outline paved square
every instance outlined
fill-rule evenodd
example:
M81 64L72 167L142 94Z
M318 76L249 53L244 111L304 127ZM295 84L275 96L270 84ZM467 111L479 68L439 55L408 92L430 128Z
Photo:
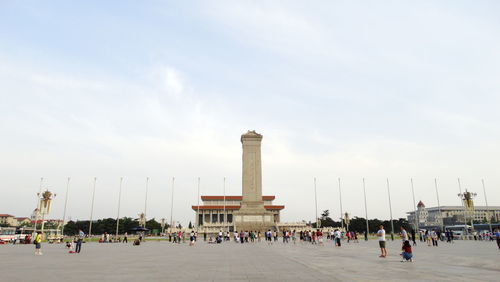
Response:
M414 263L401 263L399 255L400 241L388 242L389 257L385 259L378 258L379 251L377 241L344 244L341 248L334 247L329 241L323 247L304 243L288 244L276 243L272 246L262 243L237 244L233 242L217 245L200 242L194 247L183 244L150 241L136 247L131 244L110 244L84 243L81 254L69 254L63 245L42 244L43 256L34 256L34 245L0 245L0 281L200 281L374 281L387 280L400 281L404 280L465 281L497 281L500 276L500 251L493 242L457 241L453 244L441 243L439 247L429 247L421 243L413 249L415 258Z

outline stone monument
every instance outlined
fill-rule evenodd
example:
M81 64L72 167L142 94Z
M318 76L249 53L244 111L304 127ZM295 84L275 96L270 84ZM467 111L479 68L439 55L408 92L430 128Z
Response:
M211 234L216 233L222 230L235 231L233 230L262 231L270 229L274 230L279 228L280 220L280 211L286 207L282 205L274 205L275 196L262 196L262 178L261 147L262 135L257 133L253 130L243 134L240 139L243 147L242 160L242 195L227 195L201 196L204 205L191 206L196 213L196 218L195 225L197 229Z
M238 229L259 230L274 227L275 223L272 212L268 211L264 206L264 201L262 195L262 175L261 152L261 143L263 136L257 133L253 130L246 133L241 136L241 141L243 149L242 158L242 195L241 208L234 213L235 219L235 224Z

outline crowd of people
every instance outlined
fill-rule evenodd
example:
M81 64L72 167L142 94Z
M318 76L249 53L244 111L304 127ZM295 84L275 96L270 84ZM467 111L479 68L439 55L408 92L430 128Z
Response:
M279 242L280 233L283 244L291 243L295 244L298 242L302 244L322 245L326 242L331 242L338 247L342 247L342 241L345 240L349 243L358 243L358 233L354 231L349 231L345 232L339 229L324 231L320 229L300 231L292 230L284 230L280 232L270 229L264 232L258 231L239 231L229 232L220 230L215 236L209 236L205 231L203 234L203 240L209 243L219 244L225 242L231 241L231 234L233 243L243 244L248 243L257 243L263 240L270 245ZM453 243L453 232L447 230L443 232L436 230L425 230L418 233L420 242L426 242L428 246L433 246L438 247L438 241L445 241L449 243ZM405 228L401 227L399 234L402 242L401 247L401 253L402 261L413 261L412 242L414 247L417 243L417 238L416 234L412 229L409 234ZM80 229L78 233L72 240L66 242L66 246L70 253L80 253L82 245L86 237L85 233ZM382 224L376 234L381 252L379 256L381 259L387 257L386 241L386 232ZM166 234L168 241L177 244L184 243L186 239L187 233L182 231L176 231ZM488 232L478 236L476 240L496 240L497 246L500 250L500 231L497 227L493 232ZM109 234L103 233L98 243L110 243L117 242L128 243L128 234L126 233L121 237L112 238ZM35 248L35 255L42 255L41 249L42 235L39 231L34 234L33 241ZM189 243L191 246L195 245L199 234L192 229L189 235ZM139 233L132 243L139 246L143 239L144 233Z

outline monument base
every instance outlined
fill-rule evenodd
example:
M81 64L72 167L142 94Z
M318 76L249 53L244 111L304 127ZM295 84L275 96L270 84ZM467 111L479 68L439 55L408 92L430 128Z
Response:
M235 230L242 231L259 231L264 232L270 229L275 231L276 227L276 223L274 220L274 214L264 209L263 205L258 206L250 205L243 205L242 203L242 208L238 211L234 213L234 220Z

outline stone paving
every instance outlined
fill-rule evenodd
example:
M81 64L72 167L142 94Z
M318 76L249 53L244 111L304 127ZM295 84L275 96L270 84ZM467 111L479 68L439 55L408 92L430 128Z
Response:
M62 244L42 244L43 256L34 256L34 245L0 245L0 281L195 281L377 281L382 280L401 281L405 280L424 281L500 281L500 251L493 242L466 241L457 241L453 244L440 243L440 247L429 247L421 242L414 250L414 263L400 263L400 241L388 242L389 255L386 259L379 258L378 242L374 239L367 242L344 244L339 248L328 242L323 246L299 243L286 245L280 242L270 245L263 243L238 244L231 242L218 245L200 242L191 247L186 244L174 244L167 242L146 242L139 246L115 243L111 244L85 243L80 254L69 254Z

